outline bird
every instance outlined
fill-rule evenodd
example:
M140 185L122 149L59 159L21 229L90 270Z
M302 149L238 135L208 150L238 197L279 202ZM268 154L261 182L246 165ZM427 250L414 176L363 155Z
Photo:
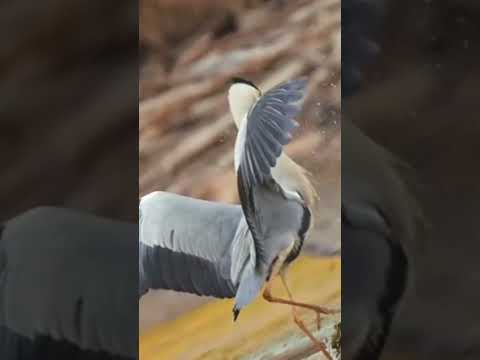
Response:
M40 206L28 210L2 223L0 229L0 359L16 360L54 359L133 360L138 357L138 258L134 255L138 250L138 224L115 221L78 210L58 207Z
M307 171L284 153L283 148L291 139L298 124L294 119L299 112L306 90L307 78L300 78L281 83L263 94L257 86L247 79L233 78L228 93L228 101L233 120L238 129L234 152L234 166L236 171L240 205L201 200L161 191L153 192L141 197L139 207L140 230L139 269L140 297L150 289L168 289L223 298L236 298L232 311L234 322L243 308L252 302L261 291L264 299L271 302L291 305L294 321L328 359L332 359L323 342L315 338L299 317L295 307L303 307L314 311L319 316L333 311L324 307L295 301L287 285L286 274L288 267L298 256L313 226L314 204L317 195L309 179ZM271 291L272 280L279 275L289 297L285 299L274 296Z

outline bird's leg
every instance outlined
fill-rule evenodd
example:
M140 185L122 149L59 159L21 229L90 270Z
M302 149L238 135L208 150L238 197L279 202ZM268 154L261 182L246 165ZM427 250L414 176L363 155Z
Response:
M321 329L320 328L321 323L320 314L328 314L328 309L323 308L319 306L307 304L296 302L293 299L293 297L286 280L285 272L281 270L280 276L285 289L291 302L296 304L296 306L302 307L313 310L315 311L317 319L317 329Z
M336 312L337 311L333 310L320 306L312 304L308 304L300 302L294 301L293 298L292 294L289 288L286 280L286 276L285 269L283 269L279 274L283 284L287 292L289 299L289 303L296 306L306 308L315 311L317 320L317 328L320 329L321 321L321 315L324 314L331 314Z
M332 356L328 352L324 343L315 338L305 325L304 323L299 317L295 306L292 306L292 310L293 318L295 323L309 338L314 344L325 356L328 360L333 360Z
M276 303L288 304L292 306L292 313L295 324L302 330L305 334L322 353L326 356L328 360L333 360L333 359L327 350L325 344L315 338L305 325L303 321L300 318L297 313L296 307L297 303L295 301L278 298L272 296L270 288L271 284L269 280L266 285L263 295L264 299L269 302ZM291 294L288 289L289 297L291 297Z
M271 302L287 304L300 307L306 308L314 311L320 314L331 314L337 311L323 307L315 305L294 301L289 290L287 286L286 288L290 298L290 300L274 297L272 296L269 288L267 283L267 286L264 291L263 296L267 301Z

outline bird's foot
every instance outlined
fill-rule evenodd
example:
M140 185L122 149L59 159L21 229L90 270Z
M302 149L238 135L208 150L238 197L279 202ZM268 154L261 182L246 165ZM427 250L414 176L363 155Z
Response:
M335 309L331 309L329 308L316 305L311 305L309 304L307 308L308 308L314 311L318 314L323 314L325 315L338 313L341 310Z
M311 310L315 312L316 316L317 329L319 330L321 326L321 316L324 315L334 314L339 312L339 310L330 309L325 307L315 305L307 304L301 304L296 306L301 307Z
M320 330L321 324L321 317L319 312L316 312L317 331L318 330Z
M316 313L316 316L317 330L320 330L321 324L321 317L322 315L335 314L340 312L340 310L336 309L331 309L319 306L314 305L310 305L312 306L308 308Z

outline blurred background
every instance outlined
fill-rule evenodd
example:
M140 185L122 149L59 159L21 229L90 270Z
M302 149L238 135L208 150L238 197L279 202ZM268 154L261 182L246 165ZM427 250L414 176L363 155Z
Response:
M46 205L70 207L121 220L137 221L137 184L138 180L137 151L138 146L137 125L137 63L138 11L135 3L120 4L110 1L86 5L80 0L47 0L41 4L24 1L0 4L0 110L0 221L4 221L35 206Z
M307 99L299 119L301 126L286 150L288 154L311 172L311 177L320 197L316 211L315 230L303 253L318 256L338 253L340 246L340 58L341 54L340 33L340 0L300 0L294 1L266 0L142 0L140 4L140 51L141 55L139 97L139 178L140 196L156 190L168 191L203 199L233 203L239 202L233 163L233 152L236 130L228 110L227 93L230 77L237 76L251 80L264 91L284 81L307 74L309 80ZM150 292L141 300L140 317L140 330L146 332L210 299L165 291ZM336 281L338 299L340 285L339 276ZM226 310L230 322L231 309Z
M138 2L103 1L87 3L81 0L49 0L38 2L21 0L0 3L0 224L38 206L64 207L120 221L128 221L135 231L138 215ZM107 359L120 357L107 353L112 348L103 348L101 353L85 351L75 343L63 341L62 332L49 333L48 324L70 324L75 320L59 309L66 308L78 289L92 289L93 283L84 269L94 270L95 249L104 248L100 243L84 247L87 242L78 241L79 231L60 224L57 237L47 237L57 229L36 233L36 237L0 238L0 358L7 360L26 359ZM115 306L104 308L102 302L84 302L84 309L93 309L106 316L117 316L118 324L111 332L112 338L124 336L122 344L132 352L136 352L138 313L137 306L125 306L119 315ZM132 276L120 276L121 291L116 293L117 304L124 304L121 294L129 292L136 301L138 265L135 253L138 236L130 238L130 257L122 257L122 250L110 246L104 269L113 262ZM11 327L16 318L12 308L29 317L31 326L44 331L32 340ZM78 251L78 256L72 256L64 249L76 244L86 252ZM36 297L18 289L40 289ZM65 283L74 284L74 291L64 287L60 279L66 279ZM42 276L50 271L60 275L51 279ZM49 211L46 223L56 222ZM43 311L42 304L47 304L52 311ZM65 241L65 248L59 245L58 239ZM107 288L115 282L109 282L98 295ZM88 240L94 242L97 238L89 236ZM57 244L50 252L50 244ZM95 335L103 332L95 328Z
M472 0L414 1L370 0L360 1L374 16L369 18L363 14L356 18L357 29L371 29L376 56L363 70L361 89L356 95L342 102L342 115L348 117L374 140L413 166L418 177L420 201L429 222L429 233L423 244L423 250L415 254L417 284L407 294L395 319L382 359L480 359L479 290L480 274L477 255L480 249L480 233L478 229L478 216L480 212L480 170L478 157L480 153L480 119L478 103L480 66L480 2ZM350 60L356 60L354 56L367 56L348 44L353 48ZM350 34L350 41L355 40L354 34Z

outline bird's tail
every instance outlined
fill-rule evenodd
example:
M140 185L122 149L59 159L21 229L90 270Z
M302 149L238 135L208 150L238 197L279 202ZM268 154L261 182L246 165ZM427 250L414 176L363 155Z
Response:
M264 284L266 276L263 274L258 272L255 267L251 267L245 275L241 280L235 297L235 304L233 310L233 318L235 322L242 308L252 302L256 297L262 288Z

